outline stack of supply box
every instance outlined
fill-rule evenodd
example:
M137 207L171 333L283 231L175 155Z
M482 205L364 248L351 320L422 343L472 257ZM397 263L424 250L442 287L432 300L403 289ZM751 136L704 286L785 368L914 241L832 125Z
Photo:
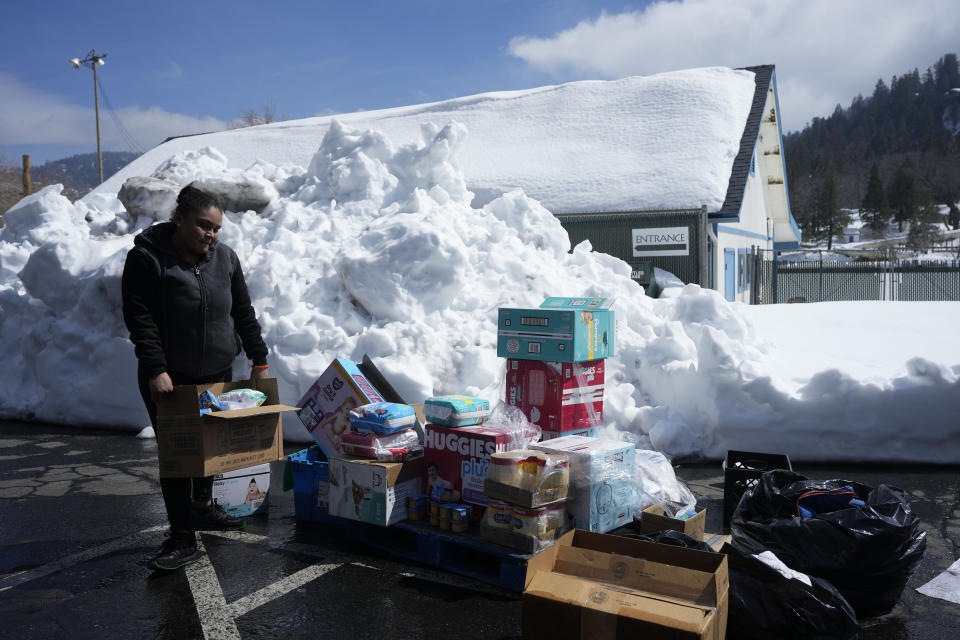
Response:
M506 402L521 409L530 421L543 429L543 442L530 448L553 454L569 455L571 494L566 506L574 527L603 533L630 522L633 516L631 475L633 471L634 447L628 443L597 439L595 431L602 423L605 359L614 355L615 321L611 298L566 298L550 297L536 309L500 308L498 315L498 355L507 359Z
M488 475L484 482L484 492L489 500L480 533L485 539L528 553L536 553L552 543L565 529L565 505L569 484L569 462L567 456L550 454L530 449L523 449L493 454Z
M318 460L314 466L323 468L322 489L302 499L323 500L313 505L318 511L326 507L330 515L387 526L407 518L407 496L421 492L422 456L397 454L389 449L411 449L413 445L409 433L379 435L375 433L353 433L350 427L352 411L362 406L385 402L384 398L355 362L337 357L318 378L298 402L299 418L322 451L326 464ZM355 453L382 456L386 459L365 458L351 455L344 450ZM393 415L388 426L396 426L399 415ZM418 426L412 422L399 433Z
M498 356L507 358L506 402L521 409L530 422L541 427L544 440L568 434L595 435L594 430L603 422L604 359L614 354L614 325L613 298L564 298L550 297L537 309L500 308L498 315Z
M414 409L408 405L384 402L377 402L354 408L349 412L350 430L340 435L339 455L331 457L329 466L330 482L329 511L331 515L385 526L389 526L407 518L408 497L421 492L422 448L413 426L417 420Z
M424 445L423 478L425 494L412 496L408 504L412 519L428 519L431 525L455 532L466 532L471 522L480 518L486 505L483 483L491 455L510 446L511 434L504 430L487 428L485 424L490 413L489 400L465 396L440 396L427 399L422 408L427 423L424 428Z

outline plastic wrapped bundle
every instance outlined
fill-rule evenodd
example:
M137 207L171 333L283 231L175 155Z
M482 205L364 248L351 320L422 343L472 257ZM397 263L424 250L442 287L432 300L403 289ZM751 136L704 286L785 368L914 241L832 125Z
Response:
M927 539L901 489L881 484L875 489L847 480L813 481L791 471L775 470L764 474L757 486L744 494L731 522L734 543L755 553L770 550L792 569L827 580L836 587L860 616L885 614L896 604L911 572L922 557Z
M491 457L488 474L484 484L484 491L487 496L497 498L528 507L536 507L565 499L568 495L569 475L569 461L566 455L549 453L533 450L519 449L517 450L495 453Z
M422 455L423 450L420 444L418 434L413 429L405 429L395 433L381 436L374 433L355 431L351 431L342 435L340 442L340 451L345 454L374 459L383 462L400 462L410 458Z
M530 445L533 449L553 454L566 454L569 459L570 487L567 500L567 511L573 519L573 527L603 533L610 531L632 521L635 492L633 484L635 448L631 443L572 435Z
M241 389L235 389L224 393L219 396L218 400L223 410L230 410L252 408L260 406L265 402L267 398L265 394L256 390L243 388Z
M457 427L483 424L487 419L490 413L490 404L488 400L480 398L464 396L440 396L428 398L424 403L423 408L424 415L431 423L446 426Z
M416 421L416 416L413 408L409 405L387 402L378 402L357 407L349 412L351 430L381 435L390 435L410 428Z

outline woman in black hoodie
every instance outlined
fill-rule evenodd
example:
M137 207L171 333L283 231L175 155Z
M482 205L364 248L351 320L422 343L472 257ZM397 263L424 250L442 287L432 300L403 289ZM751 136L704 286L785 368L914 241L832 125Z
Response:
M226 245L217 242L223 215L216 198L189 185L181 190L171 221L157 224L137 235L127 256L122 279L123 316L137 355L139 387L153 426L157 430L156 396L173 390L174 385L197 384L231 381L233 361L242 348L253 363L250 379L267 377L267 351L236 253ZM230 516L212 502L212 477L198 478L160 478L160 484L170 524L170 535L150 564L151 568L172 570L200 559L194 531L241 529L243 520Z

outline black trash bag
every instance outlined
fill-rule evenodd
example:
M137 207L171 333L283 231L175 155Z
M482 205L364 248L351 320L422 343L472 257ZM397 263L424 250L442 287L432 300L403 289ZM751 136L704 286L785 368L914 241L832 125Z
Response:
M768 548L792 569L827 580L843 595L860 618L888 613L897 603L910 574L922 557L926 544L926 535L919 527L919 519L910 509L901 489L883 484L874 489L858 483L844 480L813 481L788 470L774 470L764 474L759 483L742 497L731 523L732 535L735 544L756 554ZM850 506L805 517L799 515L798 500L815 492L842 492L849 486L851 497L864 502L864 506Z
M750 553L728 543L719 551L728 556L729 578L729 609L727 637L745 640L768 640L772 638L783 640L847 640L856 636L860 627L852 607L828 581L809 575L811 586L798 579L788 578Z

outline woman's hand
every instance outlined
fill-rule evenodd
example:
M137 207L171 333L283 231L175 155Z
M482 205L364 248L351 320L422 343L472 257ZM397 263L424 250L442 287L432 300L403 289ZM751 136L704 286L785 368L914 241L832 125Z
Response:
M167 372L163 372L151 378L148 383L151 397L155 401L159 395L173 391L173 386L172 381Z
M252 368L250 375L250 380L260 379L264 379L268 378L268 369L264 368Z

